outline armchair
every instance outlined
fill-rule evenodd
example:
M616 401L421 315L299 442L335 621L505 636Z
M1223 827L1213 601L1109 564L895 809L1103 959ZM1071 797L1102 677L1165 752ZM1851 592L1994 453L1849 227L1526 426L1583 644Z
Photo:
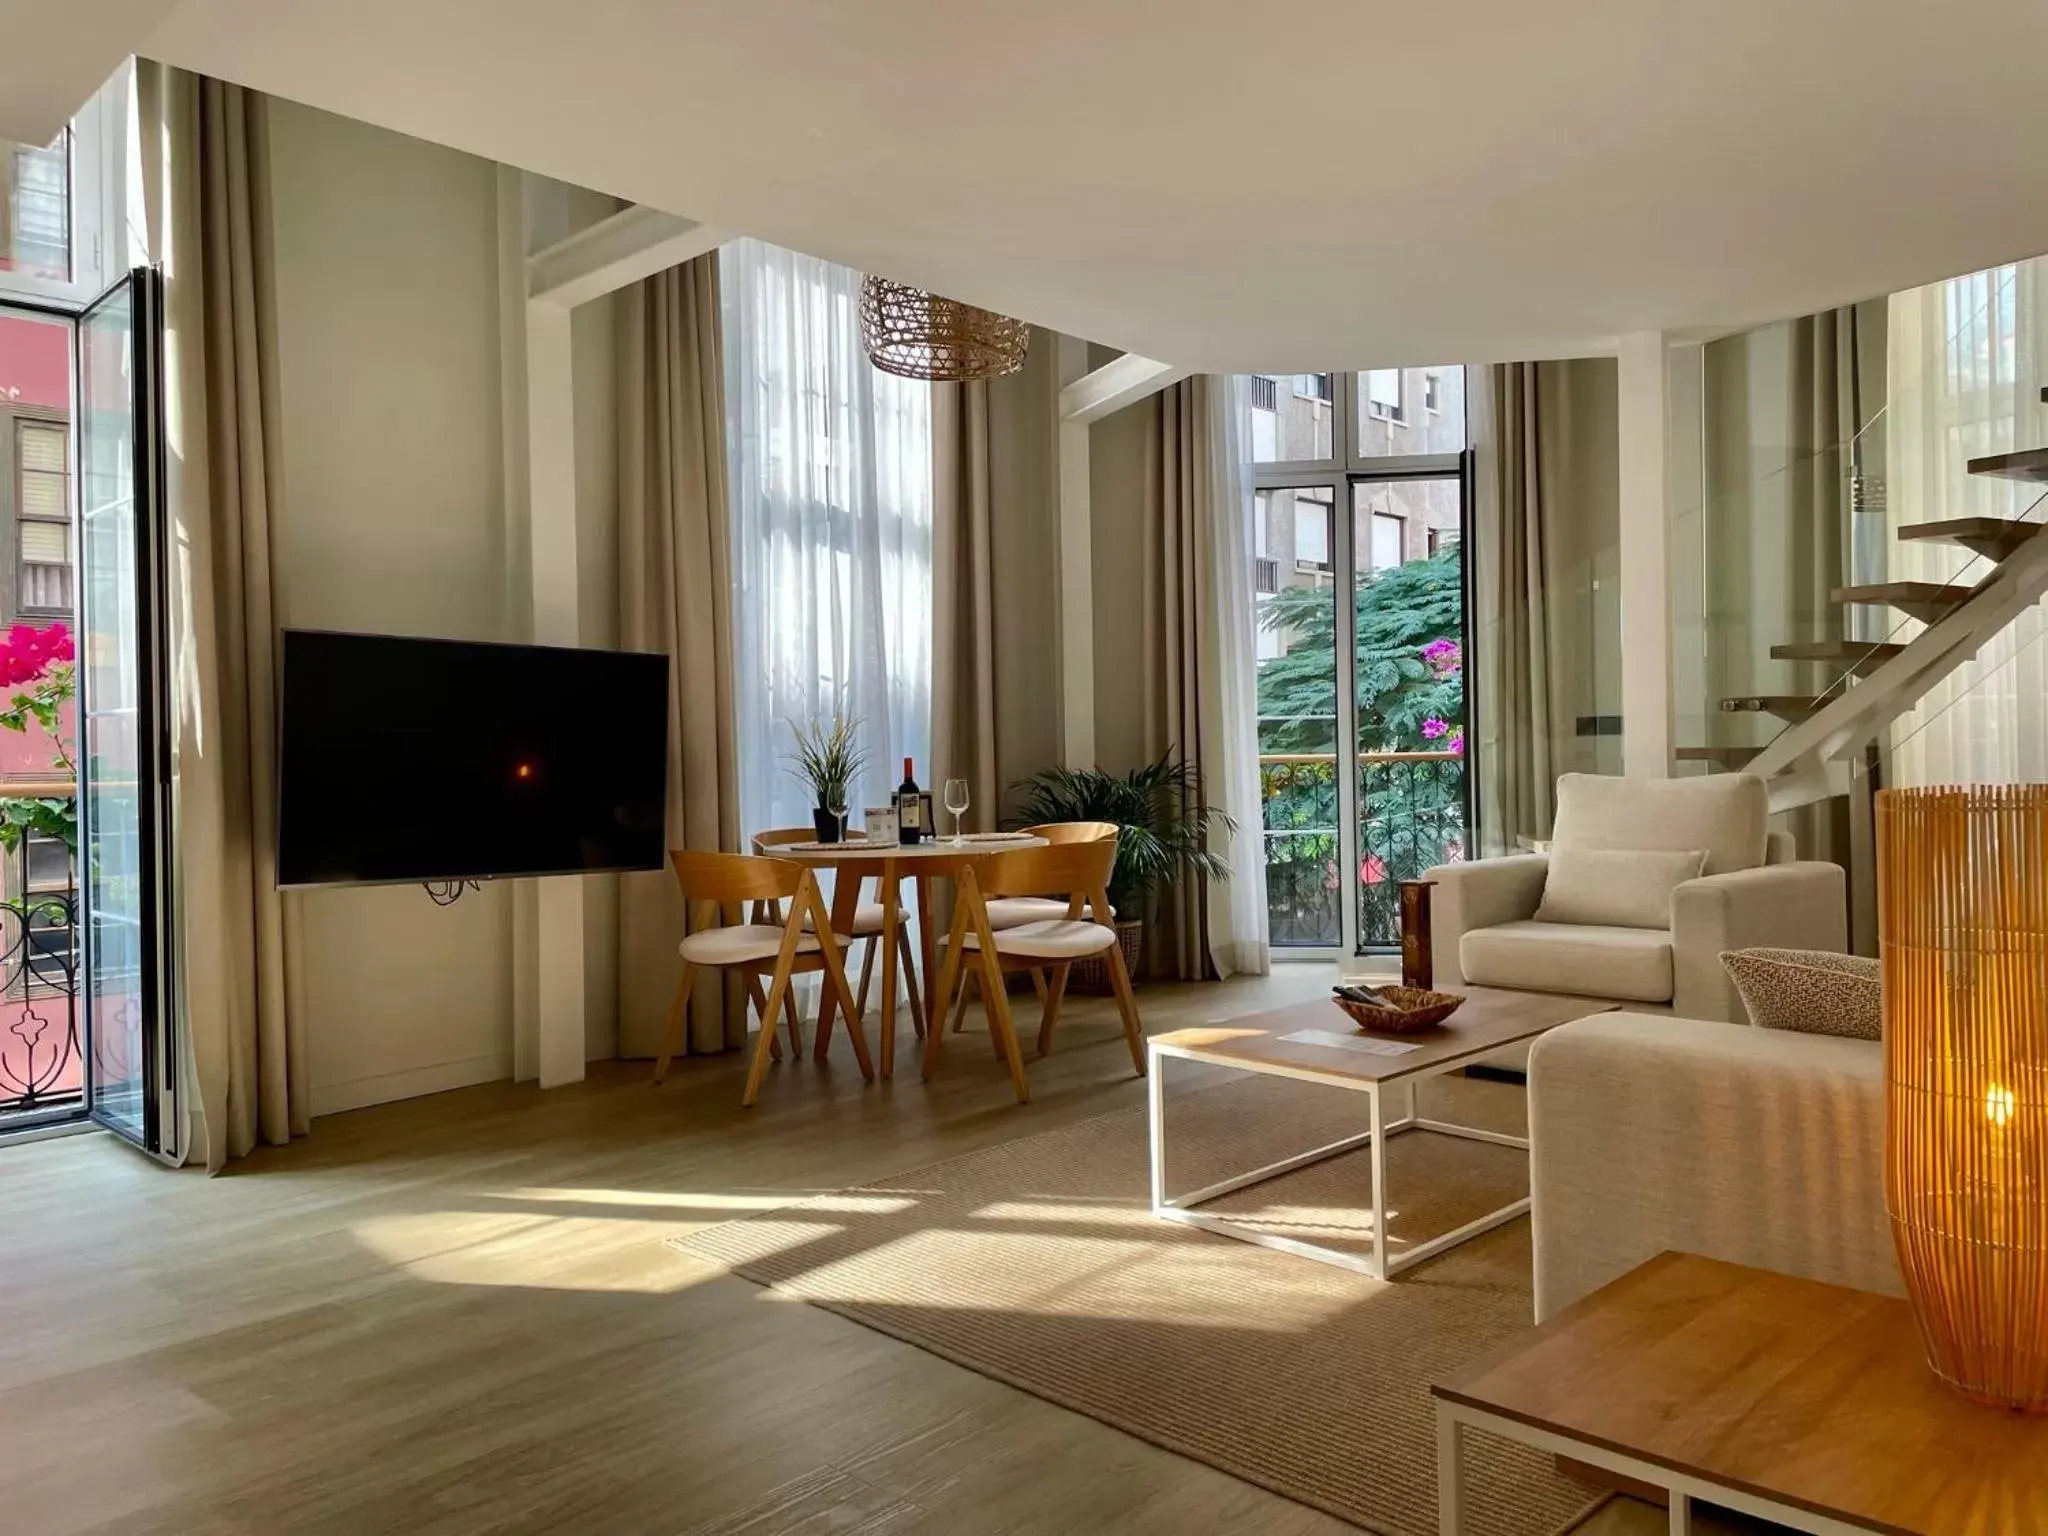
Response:
M1439 866L1432 871L1433 966L1438 982L1593 995L1637 1004L1668 1005L1681 1017L1741 1023L1747 1016L1717 957L1725 949L1770 945L1841 952L1847 947L1846 875L1836 864L1796 860L1790 836L1767 831L1768 797L1762 780L1741 773L1652 781L1567 773L1559 779L1553 848L1705 853L1704 873L1672 890L1668 927L1609 926L1538 920L1551 856L1537 853Z

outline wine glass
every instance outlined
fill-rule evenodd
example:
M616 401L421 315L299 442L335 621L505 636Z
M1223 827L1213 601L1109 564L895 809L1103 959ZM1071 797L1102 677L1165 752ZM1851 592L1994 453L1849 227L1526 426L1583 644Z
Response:
M963 842L961 819L970 807L970 783L962 777L945 780L943 796L945 808L955 816L955 833L953 841L956 846Z
M826 794L824 808L835 820L838 832L838 842L845 843L847 834L848 792L844 784L831 787Z

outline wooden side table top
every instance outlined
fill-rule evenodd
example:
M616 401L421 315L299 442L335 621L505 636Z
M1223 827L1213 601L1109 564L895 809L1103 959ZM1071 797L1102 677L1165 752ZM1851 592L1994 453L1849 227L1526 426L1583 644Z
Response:
M1151 1037L1152 1044L1193 1059L1362 1083L1386 1082L1442 1071L1529 1039L1563 1023L1621 1007L1614 1000L1468 986L1460 989L1466 1001L1443 1024L1410 1034L1362 1034L1352 1020L1324 997L1214 1024L1187 1027ZM1290 1035L1310 1030L1413 1048L1386 1055L1366 1054L1337 1045L1286 1039Z
M1931 1536L2008 1536L2048 1530L2048 1419L1977 1404L1949 1390L1928 1369L1914 1321L1902 1300L1685 1254L1665 1253L1562 1312L1518 1343L1431 1389L1439 1398L1786 1505L1886 1531Z

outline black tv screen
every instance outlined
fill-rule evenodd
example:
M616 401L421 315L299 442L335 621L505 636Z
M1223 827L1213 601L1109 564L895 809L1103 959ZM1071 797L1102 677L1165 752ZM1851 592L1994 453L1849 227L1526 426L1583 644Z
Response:
M280 728L278 885L289 886L438 881L661 868L663 861L669 661L664 655L296 630L283 633Z

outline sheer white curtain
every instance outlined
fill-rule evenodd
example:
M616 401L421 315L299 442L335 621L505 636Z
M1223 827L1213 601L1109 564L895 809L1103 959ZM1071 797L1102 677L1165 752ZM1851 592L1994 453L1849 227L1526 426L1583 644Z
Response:
M1252 477L1252 415L1248 377L1218 379L1208 393L1211 496L1214 591L1209 595L1216 621L1220 752L1205 790L1237 826L1223 850L1233 872L1226 892L1213 893L1210 905L1211 949L1222 973L1267 974L1270 969L1263 805L1259 775L1254 591L1255 511Z
M738 768L743 831L810 824L812 804L805 787L786 771L794 727L843 711L860 719L868 769L852 788L848 819L856 824L864 806L881 804L900 778L903 757L917 758L921 777L929 755L931 675L931 439L929 387L875 371L862 348L858 316L859 274L834 264L749 239L721 250L729 475L732 499Z
M1889 303L1888 400L1885 442L1890 526L1970 516L2041 521L2048 514L2038 486L1966 474L1970 457L2048 445L2048 413L2039 396L2048 379L2048 259L2034 259L1896 294ZM2048 619L2039 605L2025 613L1893 727L1892 780L1904 784L2048 780ZM1988 564L1942 544L1892 542L1892 579L1974 582L1988 572Z

